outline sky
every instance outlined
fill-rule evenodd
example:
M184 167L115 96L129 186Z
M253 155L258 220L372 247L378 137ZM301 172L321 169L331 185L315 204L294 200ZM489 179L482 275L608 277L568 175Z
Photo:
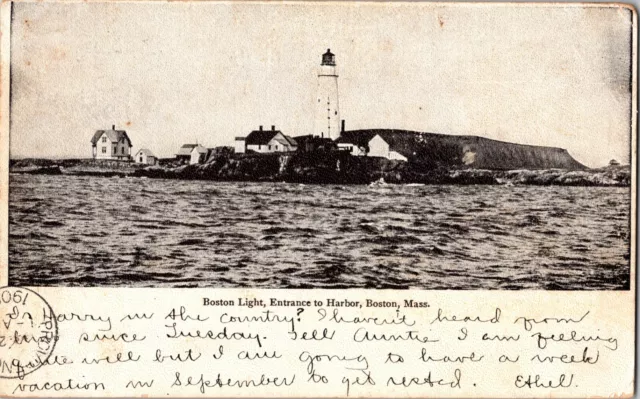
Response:
M348 129L391 128L450 134L470 134L511 142L564 148L580 162L592 167L604 166L612 159L629 163L631 122L631 10L621 7L542 6L417 3L320 3L294 4L157 2L153 3L38 3L14 3L11 30L11 157L91 157L90 140L95 130L115 127L127 130L135 151L146 147L160 157L173 156L182 144L197 142L209 147L233 144L234 136L245 136L260 125L276 128L291 136L312 134L318 70L322 54L329 48L337 56L340 114Z

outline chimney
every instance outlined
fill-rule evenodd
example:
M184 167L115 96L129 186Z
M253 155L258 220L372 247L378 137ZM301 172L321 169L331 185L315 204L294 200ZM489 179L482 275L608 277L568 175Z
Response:
M272 125L271 128L272 131L275 131L275 125Z
M263 127L261 124L259 127L259 131L263 131Z
M115 125L116 124L112 125L112 130L115 130Z
M341 121L341 133L344 133L345 131L345 121L343 118Z

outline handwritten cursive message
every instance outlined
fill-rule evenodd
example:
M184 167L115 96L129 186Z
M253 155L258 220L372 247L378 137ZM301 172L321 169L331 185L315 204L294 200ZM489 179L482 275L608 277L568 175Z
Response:
M633 377L633 329L623 328L632 318L632 310L614 309L600 299L617 293L580 294L562 293L428 293L357 291L262 291L230 290L184 290L181 296L158 290L135 292L124 289L65 291L64 297L52 289L40 289L40 295L47 300L58 329L57 345L47 358L21 356L39 363L30 374L17 372L27 366L5 355L30 336L15 337L16 309L3 303L0 342L1 357L0 372L17 378L0 380L2 393L17 396L260 396L344 396L436 396L451 397L505 395L517 397L548 396L568 397L631 392Z

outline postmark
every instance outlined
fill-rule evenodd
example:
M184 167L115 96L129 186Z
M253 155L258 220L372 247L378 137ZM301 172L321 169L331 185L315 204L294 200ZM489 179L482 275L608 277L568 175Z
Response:
M50 357L58 340L58 328L56 318L50 305L43 297L31 290L19 287L1 287L0 295L0 378L22 378L40 368Z

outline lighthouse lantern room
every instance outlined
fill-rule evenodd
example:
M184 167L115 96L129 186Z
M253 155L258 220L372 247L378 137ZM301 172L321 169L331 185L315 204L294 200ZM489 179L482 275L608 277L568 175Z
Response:
M340 122L338 92L338 76L336 68L335 55L327 48L327 52L322 55L322 60L318 74L318 81L317 100L315 106L316 110L315 121L315 136L332 139L336 139L340 134Z

